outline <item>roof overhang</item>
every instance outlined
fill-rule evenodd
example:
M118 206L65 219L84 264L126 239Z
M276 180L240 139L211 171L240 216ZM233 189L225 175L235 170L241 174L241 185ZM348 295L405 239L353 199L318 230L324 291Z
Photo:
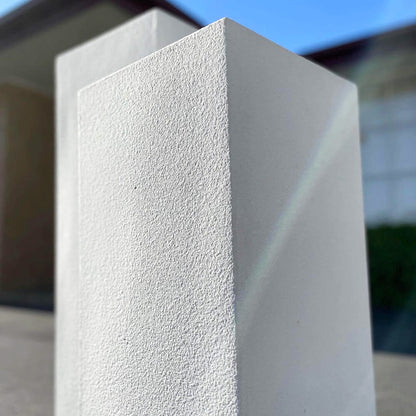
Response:
M52 94L54 81L54 60L56 55L72 47L80 44L105 32L137 15L155 7L162 9L198 27L202 26L196 21L164 0L33 0L0 19L0 83L4 81L18 83Z

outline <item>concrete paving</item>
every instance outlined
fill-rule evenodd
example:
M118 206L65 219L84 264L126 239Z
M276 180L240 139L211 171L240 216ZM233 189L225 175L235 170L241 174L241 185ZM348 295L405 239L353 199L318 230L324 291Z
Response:
M380 353L376 353L374 358L377 401L377 416L416 416L416 356L410 356Z
M53 395L54 321L52 313L4 307L0 307L0 415L15 416L53 416ZM416 356L411 356L382 353L375 353L374 357L377 403L377 416L416 416Z
M35 312L27 310L1 307L0 312L0 415L15 416L53 416L53 365L54 353L53 349L54 325L53 314L46 312Z

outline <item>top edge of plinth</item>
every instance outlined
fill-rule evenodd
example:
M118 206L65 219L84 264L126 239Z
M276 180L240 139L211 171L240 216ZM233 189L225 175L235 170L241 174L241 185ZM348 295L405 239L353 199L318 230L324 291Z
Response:
M296 58L300 63L316 70L321 71L339 82L344 83L346 88L350 88L357 92L357 88L354 83L311 61L301 56L296 54L259 34L228 17L224 17L168 45L163 47L148 55L84 87L78 91L78 95L82 95L87 90L94 87L102 82L105 82L112 78L117 76L124 71L128 70L135 66L145 64L147 60L154 59L157 55L166 53L167 50L177 48L185 42L194 37L206 36L210 32L216 32L220 28L223 32L224 45L228 45L230 41L230 34L233 32L247 32L261 45L260 43L272 45L276 52L292 56Z

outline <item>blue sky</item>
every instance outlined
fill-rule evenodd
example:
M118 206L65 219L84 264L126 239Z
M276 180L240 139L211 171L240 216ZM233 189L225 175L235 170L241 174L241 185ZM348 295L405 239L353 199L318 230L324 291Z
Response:
M29 0L0 0L0 17L14 9L19 6L27 2Z
M297 52L304 52L322 48L393 28L416 22L416 0L279 0L171 0L175 5L197 18L202 24L207 24L226 16L233 19L288 49ZM0 0L0 16L28 1L26 0Z
M224 17L231 18L286 48L295 52L304 52L322 48L393 28L416 22L416 0L266 0L175 0L170 1L196 18L203 24L207 24Z

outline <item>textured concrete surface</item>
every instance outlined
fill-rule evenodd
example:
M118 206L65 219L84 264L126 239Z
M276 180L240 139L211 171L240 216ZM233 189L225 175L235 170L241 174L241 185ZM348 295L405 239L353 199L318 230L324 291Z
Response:
M53 314L44 312L37 312L1 307L0 312L0 414L7 416L53 416L53 371L54 345L53 341L54 329Z
M79 97L80 180L80 298L82 415L104 414L183 415L237 415L231 231L231 202L227 121L227 98L223 26L221 22L151 56L140 64L135 64L82 91Z
M162 11L154 9L107 33L59 56L56 62L57 141L57 263L56 267L57 281L57 362L56 366L57 382L56 416L69 416L78 414L79 408L77 393L79 382L77 353L78 349L78 239L77 235L78 225L78 182L77 93L79 89L168 44L192 32L194 28Z
M82 90L79 96L80 176L80 251L81 367L82 415L117 414L246 415L295 414L373 416L375 411L359 149L357 95L354 85L287 51L231 21L223 19L155 53Z

